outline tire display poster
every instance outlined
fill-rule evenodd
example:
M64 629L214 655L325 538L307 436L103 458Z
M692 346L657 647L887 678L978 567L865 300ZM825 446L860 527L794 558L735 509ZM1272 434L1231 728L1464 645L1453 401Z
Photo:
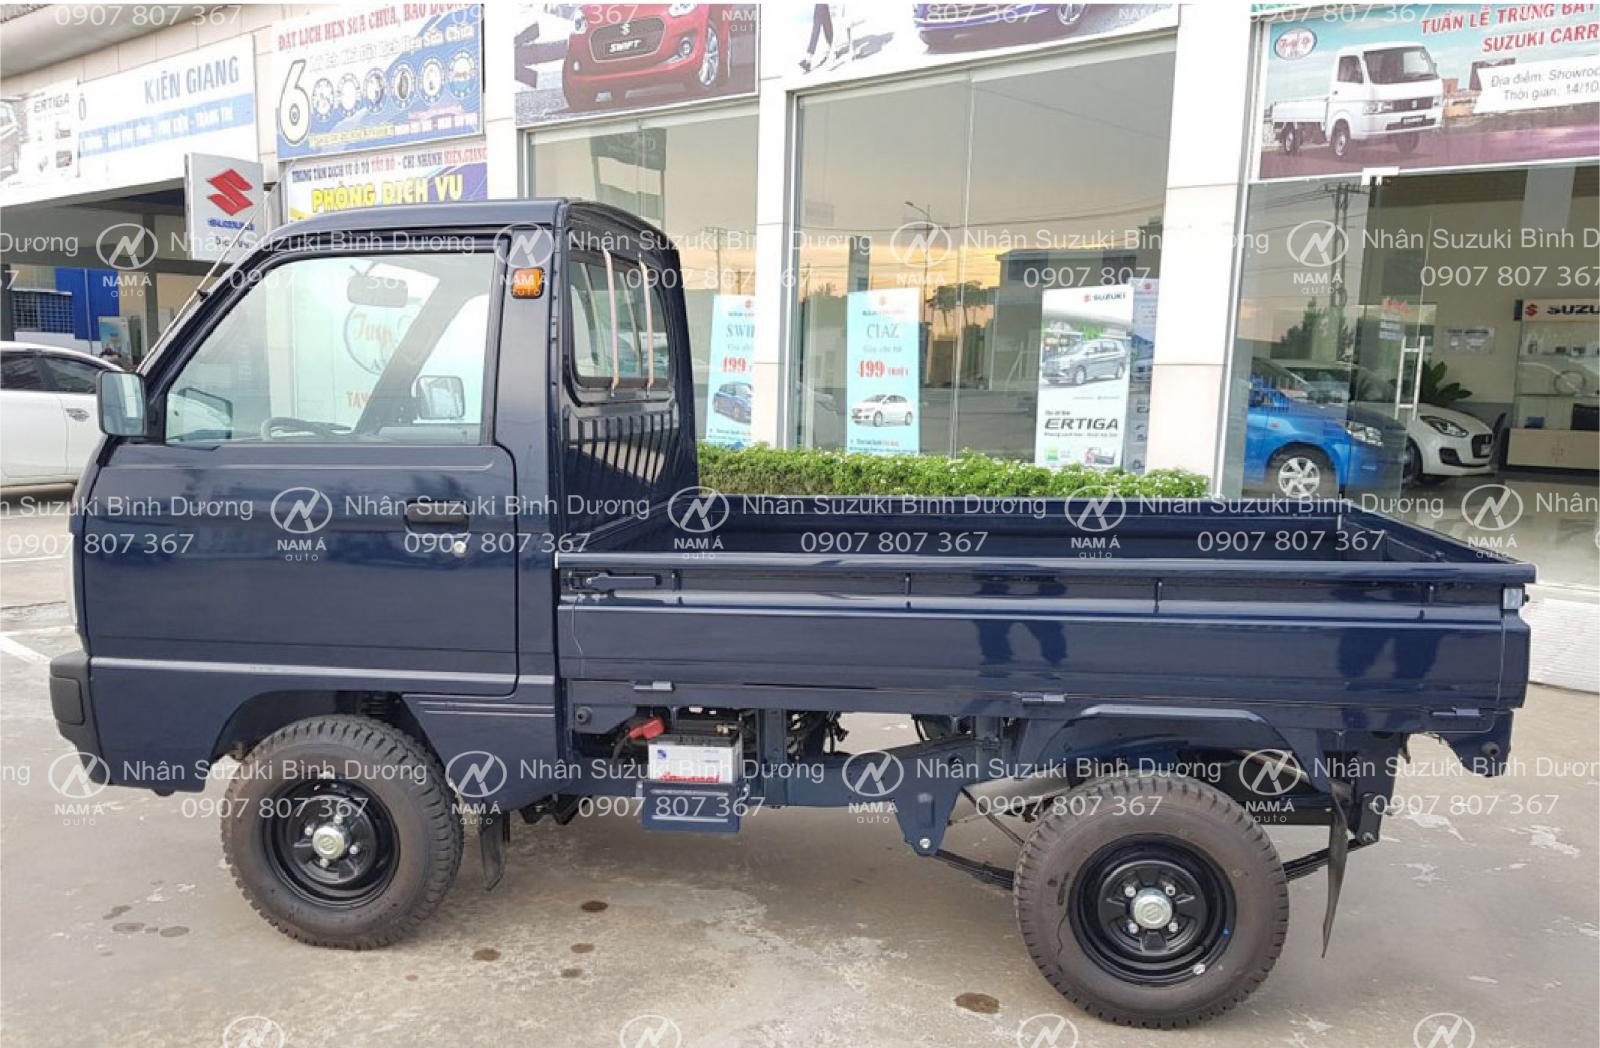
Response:
M1122 466L1131 369L1134 307L1134 293L1132 285L1048 289L1042 296L1041 347L1034 463L1055 468L1074 464L1102 469Z
M759 9L751 4L595 5L521 3L514 6L514 69L518 85L514 103L518 127L605 113L634 112L754 93L756 89Z
M708 443L730 447L741 447L751 443L753 396L752 384L755 318L753 297L745 295L717 294L713 299L707 390L706 420L704 438Z
M287 219L296 220L319 214L360 208L404 204L444 203L487 199L487 148L482 138L409 149L378 152L299 162L289 168L283 181Z
M848 292L847 305L847 397L850 405L846 423L847 451L877 454L920 454L921 407L920 398L920 288L908 287Z
M1600 8L1593 4L1331 6L1313 15L1268 24L1259 131L1259 180L1356 173L1367 167L1454 168L1568 160L1593 161L1600 152Z
M366 4L326 9L321 13L275 26L275 64L270 88L276 111L277 156L281 159L326 155L411 144L481 133L482 70L481 9L475 4Z

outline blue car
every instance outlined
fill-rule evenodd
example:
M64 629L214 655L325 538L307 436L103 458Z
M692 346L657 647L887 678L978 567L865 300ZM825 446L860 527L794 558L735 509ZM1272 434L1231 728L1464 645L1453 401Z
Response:
M747 382L737 381L722 384L715 392L712 398L711 409L715 413L744 424L750 424L752 417L752 386Z
M1312 391L1304 381L1273 361L1257 358L1252 363L1244 468L1246 486L1270 488L1274 495L1291 498L1332 497L1354 489L1398 489L1406 438L1403 426L1383 414L1360 407L1329 407L1313 402Z
M968 46L968 39L975 42L972 46L989 46L980 39L984 34L1018 28L1029 40L1042 39L1074 30L1089 8L1087 4L1040 5L916 4L913 17L921 39L931 50L956 49Z

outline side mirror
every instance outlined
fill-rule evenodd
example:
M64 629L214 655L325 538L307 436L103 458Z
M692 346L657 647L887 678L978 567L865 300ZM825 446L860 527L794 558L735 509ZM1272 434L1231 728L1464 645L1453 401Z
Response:
M417 379L413 391L416 407L416 418L428 421L454 421L463 419L466 414L466 404L464 382L458 375L424 375Z
M126 437L143 437L147 435L148 423L144 381L138 373L122 371L104 371L97 377L97 400L100 428L106 435Z

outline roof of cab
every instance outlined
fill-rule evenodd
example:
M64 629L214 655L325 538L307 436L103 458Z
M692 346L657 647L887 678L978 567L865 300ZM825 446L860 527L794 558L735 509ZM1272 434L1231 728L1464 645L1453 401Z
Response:
M618 208L593 202L556 197L551 198L469 201L436 204L369 207L326 213L283 225L272 231L269 239L275 241L298 236L348 232L480 228L501 228L515 224L550 225L556 221L563 207L569 205L639 230L654 230L649 223Z

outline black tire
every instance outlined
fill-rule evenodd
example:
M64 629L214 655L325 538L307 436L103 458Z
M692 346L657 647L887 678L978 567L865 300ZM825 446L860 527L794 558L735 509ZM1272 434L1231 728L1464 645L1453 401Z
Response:
M1408 155L1415 152L1420 142L1420 132L1406 132L1394 136L1394 142L1397 149L1400 153Z
M1342 160L1349 158L1353 150L1353 141L1350 136L1348 125L1343 121L1339 121L1335 126L1330 137L1330 141L1335 157Z
M1408 438L1403 462L1402 479L1402 486L1407 487L1418 484L1423 482L1422 458L1419 446L1412 440Z
M1127 776L1094 780L1066 794L1038 822L1021 853L1015 879L1014 899L1020 930L1032 958L1050 983L1070 1001L1095 1017L1123 1025L1163 1030L1187 1026L1221 1015L1244 999L1266 979L1281 951L1287 934L1289 909L1287 885L1280 859L1269 838L1241 806L1214 788L1191 779L1169 776ZM1158 973L1153 965L1132 976L1120 968L1126 963L1094 916L1123 896L1113 889L1135 875L1121 871L1147 868L1123 857L1144 854L1172 857L1181 876L1183 862L1193 862L1208 890L1167 892L1183 910L1206 913L1204 919L1175 914L1178 933L1141 929L1141 938L1188 945L1167 959L1177 970ZM1211 900L1196 907L1195 895Z
M1078 366L1072 374L1072 379L1071 384L1074 386L1082 386L1087 380L1087 374L1084 367Z
M353 949L381 948L408 935L434 912L446 896L459 868L463 844L462 822L454 808L454 794L437 759L412 737L385 723L358 716L330 715L296 722L269 736L252 750L228 790L222 829L223 854L238 886L254 909L285 935L312 945ZM333 889L306 880L309 862L296 867L283 841L310 832L303 825L329 804L330 790L334 799L354 797L363 803L345 809L375 826L386 819L387 831L377 833L363 860L372 865L372 876L340 888L343 897L330 899ZM317 767L334 769L335 778L317 777ZM362 858L353 854L340 861L355 867ZM348 777L350 770L383 770Z
M1282 150L1285 155L1293 156L1298 152L1300 145L1300 138L1298 130L1292 124L1285 127L1280 137Z
M874 412L872 424L875 427L881 427L884 423L884 417L881 411Z

